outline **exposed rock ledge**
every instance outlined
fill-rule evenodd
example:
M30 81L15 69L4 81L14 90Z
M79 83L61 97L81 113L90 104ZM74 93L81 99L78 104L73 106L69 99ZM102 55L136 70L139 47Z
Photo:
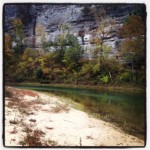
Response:
M6 87L7 90L5 100L5 145L8 146L70 146L144 146L144 141L141 140L133 136L127 134L120 130L116 127L104 121L89 117L86 113L75 109L65 103L66 102L61 101L62 98L57 97L43 93L27 90L21 90L14 88L10 87Z

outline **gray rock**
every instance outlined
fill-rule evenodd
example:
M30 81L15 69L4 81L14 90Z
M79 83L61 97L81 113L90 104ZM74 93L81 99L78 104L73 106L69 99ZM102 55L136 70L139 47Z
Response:
M70 4L72 5L66 4L61 4L57 5L49 4L51 5L34 4L28 5L24 4L18 5L11 5L7 4L9 5L5 5L4 9L5 13L4 22L4 31L13 34L12 32L13 28L12 23L11 23L13 19L18 18L19 18L23 21L24 25L25 32L26 38L24 41L25 45L30 47L32 46L32 42L31 41L34 37L36 41L35 40L36 47L40 47L41 43L41 37L36 35L36 29L38 25L42 25L44 27L43 30L45 37L45 41L55 41L55 40L59 34L60 35L63 31L58 27L62 24L66 24L69 28L69 33L73 34L73 35L77 36L79 43L85 51L85 56L90 58L92 55L92 49L95 49L96 46L90 43L92 36L90 31L96 29L98 25L97 25L93 16L89 11L92 7L95 7L98 11L103 8L106 10L107 16L108 16L115 19L117 24L113 27L113 31L110 36L106 39L105 40L104 44L106 44L111 47L111 52L114 54L120 42L120 40L116 33L116 31L122 24L124 20L128 15L132 13L135 7L135 5L127 5L123 4L113 5L114 4L106 5L101 5L103 4L97 5L87 5L79 4L81 5ZM86 45L82 45L81 37L78 37L78 31L82 29L84 29L86 34L85 35L84 39L85 43L84 44ZM53 51L54 47L49 49ZM68 32L66 28L64 32Z

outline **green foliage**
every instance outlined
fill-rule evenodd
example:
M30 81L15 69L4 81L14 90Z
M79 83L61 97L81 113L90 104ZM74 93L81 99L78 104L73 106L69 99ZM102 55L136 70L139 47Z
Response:
M76 46L72 46L66 49L65 51L64 58L63 62L65 63L67 67L71 69L72 67L72 69L76 69L77 65L78 66L80 58L81 58L81 50L79 46L78 45Z
M103 83L108 83L109 82L109 78L106 74L106 76L99 77L101 78L99 80Z
M71 46L69 45L74 46L78 46L78 41L76 37L70 34L67 34L67 35L64 42L66 44L64 45L68 45Z
M80 73L81 75L85 75L92 74L93 67L94 67L93 63L86 63L88 64L84 64L81 69Z
M144 69L142 69L138 71L137 74L137 82L140 83L145 83L146 82L145 75L146 77L146 73Z
M122 81L128 82L132 81L133 75L131 72L124 72L119 75L119 80Z
M17 18L18 19L14 19L12 23L14 27L14 32L16 36L16 40L19 42L23 42L20 40L22 40L24 36L24 32L23 27L24 27L22 21L21 20Z
M16 43L16 46L14 48L15 53L19 54L22 53L23 49L23 45L22 41L24 37L24 28L23 24L21 20L17 18L18 19L14 19L12 22L14 28L13 39Z
M37 68L39 69L35 70L35 78L37 79L41 79L43 76L43 72L41 68Z
M71 34L61 34L63 35L59 35L57 38L57 40L56 44L60 46L61 46L61 49L64 45L65 47L68 46L77 46L78 45L78 41L76 37Z
M23 60L28 60L31 59L29 60L33 59L32 60L36 58L37 58L38 54L38 52L30 48L26 48L24 51L23 55L22 56Z
M108 58L108 55L111 49L111 47L104 44L103 45L99 45L95 48L93 52L95 57L97 57L99 62L100 59L102 59L106 58L104 59Z
M100 70L100 64L99 63L93 66L93 71L96 75Z
M68 31L66 32L68 35L69 31L69 26L70 28L69 24L65 23L62 23L58 25L59 31L60 29L63 33L64 34L66 30Z
M119 63L115 58L110 58L109 55L111 48L104 43L105 39L111 34L111 28L109 31L105 31L105 27L109 25L113 27L113 23L107 18L100 16L105 20L96 20L97 24L99 21L101 22L95 32L100 36L94 37L90 42L97 45L94 51L95 57L91 60L82 57L82 51L80 46L76 37L70 34L69 33L69 28L64 24L60 25L60 29L62 33L55 42L48 42L45 40L46 34L43 25L37 25L36 31L36 35L41 37L41 43L42 51L30 48L23 48L22 41L24 31L23 26L21 20L15 20L13 24L14 26L14 35L12 36L6 33L5 36L5 78L9 81L19 82L28 81L34 81L42 83L54 83L79 84L95 85L96 84L105 84L118 82L119 83L124 82L133 83L131 82L141 83L145 83L145 74L144 70L145 66L144 55L144 41L143 37L144 32L144 28L142 20L139 16L130 16L120 30L120 36L127 38L121 43L120 50L120 54L127 63L123 64ZM80 30L78 34L83 37L85 33L84 30ZM15 47L11 48L12 42L14 40L17 44ZM56 50L52 52L48 51L52 45ZM111 22L110 24L107 22Z

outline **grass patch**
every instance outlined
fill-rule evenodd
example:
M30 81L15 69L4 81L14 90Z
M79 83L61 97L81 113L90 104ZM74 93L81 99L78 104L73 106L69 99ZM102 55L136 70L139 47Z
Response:
M55 107L53 107L51 111L54 113L67 112L68 114L69 109L67 105L58 105Z
M40 130L37 129L33 131L29 132L28 133L29 129L27 128L26 127L27 134L22 141L19 142L20 145L25 146L37 146L35 147L42 146L56 146L57 144L58 143L52 140L47 140L47 141L41 138L44 137L45 133Z
M17 132L16 128L14 127L13 131L10 132L10 134L16 134Z
M9 88L6 88L5 93L5 97L7 97L12 98L13 96L13 94L7 89Z
M36 122L36 120L35 119L31 119L28 121L32 122Z
M13 119L15 120L10 120L9 123L12 124L18 124L19 122L20 121Z
M46 129L51 130L55 129L52 127L46 127Z

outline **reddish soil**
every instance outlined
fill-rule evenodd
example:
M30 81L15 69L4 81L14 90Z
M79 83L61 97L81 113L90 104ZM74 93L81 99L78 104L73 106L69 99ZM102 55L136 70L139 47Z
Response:
M30 96L35 97L39 95L35 93L34 92L29 90L24 90L16 89L14 90L16 95L25 96Z

